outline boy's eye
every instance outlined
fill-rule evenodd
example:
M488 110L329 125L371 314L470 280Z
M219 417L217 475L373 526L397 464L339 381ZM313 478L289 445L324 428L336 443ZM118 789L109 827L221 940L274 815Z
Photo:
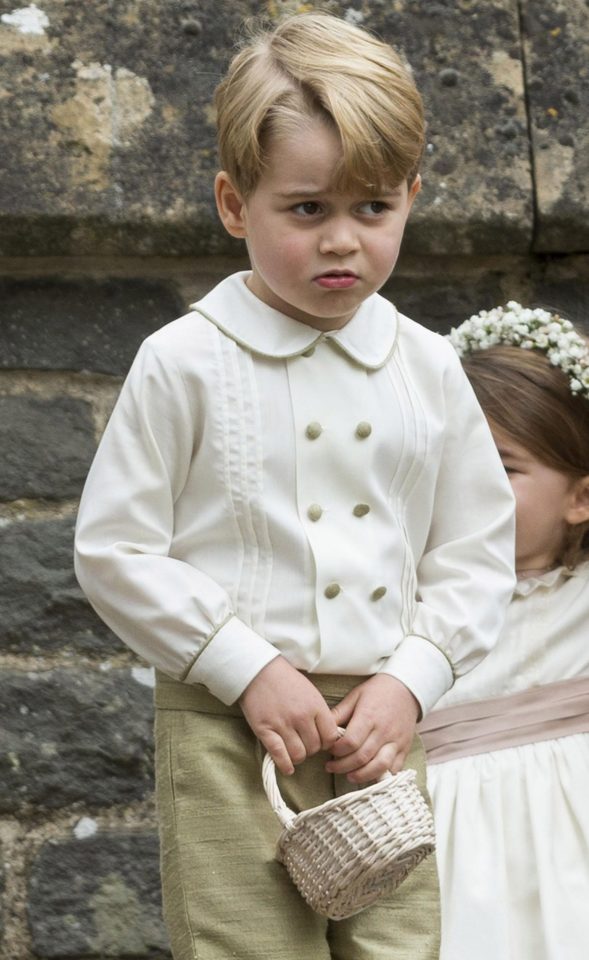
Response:
M320 207L318 203L313 201L307 201L296 205L293 207L293 211L298 214L304 216L313 216L320 212Z
M383 201L379 200L373 200L366 202L360 206L360 212L364 214L372 215L372 216L381 214L389 209L389 205Z

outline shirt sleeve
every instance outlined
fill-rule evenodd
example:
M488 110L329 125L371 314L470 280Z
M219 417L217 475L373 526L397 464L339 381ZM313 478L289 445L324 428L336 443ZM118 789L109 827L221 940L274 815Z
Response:
M497 642L515 584L514 561L514 497L485 418L457 358L452 355L446 377L445 395L446 399L444 441L432 507L432 520L425 549L417 565L417 585L414 615L409 634L380 669L397 677L415 694L424 715L451 686L456 678L474 668Z
M174 529L174 503L183 488L199 439L206 396L193 390L189 399L180 370L172 357L163 359L147 340L141 348L123 386L86 481L80 505L75 538L75 570L80 584L98 615L137 654L174 679L205 684L214 695L227 704L234 702L260 670L280 652L235 615L227 592L208 575L189 564L169 556Z

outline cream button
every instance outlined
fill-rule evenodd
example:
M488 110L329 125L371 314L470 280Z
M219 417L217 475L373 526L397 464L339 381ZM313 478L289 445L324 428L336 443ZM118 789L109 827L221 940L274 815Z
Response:
M321 518L323 511L322 507L318 504L315 503L310 505L307 511L307 514L310 520L314 522L318 521Z
M308 424L306 428L305 433L308 439L313 440L317 439L321 434L323 429L320 423L315 421Z
M341 591L341 586L336 583L329 583L324 590L324 594L327 599L332 599L338 596Z
M302 356L307 358L312 356L313 355L315 351L315 347L313 346L307 349L308 350L303 351Z
M370 505L363 503L359 503L354 506L353 511L353 515L357 517L362 517L370 512Z
M359 439L365 439L370 436L372 431L372 427L370 423L363 421L357 425L355 433Z
M387 588L384 586L380 586L375 589L371 594L371 598L373 601L377 601L384 597L387 592Z

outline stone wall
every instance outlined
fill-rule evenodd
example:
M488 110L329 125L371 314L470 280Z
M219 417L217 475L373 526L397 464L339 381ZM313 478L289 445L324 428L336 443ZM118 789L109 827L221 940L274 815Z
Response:
M245 266L241 249L223 235L215 219L210 185L216 164L211 96L244 17L313 8L314 4L216 0L42 0L19 8L15 0L0 0L0 828L0 953L8 959L131 957L148 960L169 956L160 910L152 768L152 676L91 613L74 579L71 561L72 530L82 482L123 376L142 338L177 315L227 272ZM406 52L424 95L429 121L423 188L407 231L404 255L385 292L401 309L441 332L473 312L514 298L554 305L582 322L589 314L589 3L577 0L354 0L321 5L380 33Z

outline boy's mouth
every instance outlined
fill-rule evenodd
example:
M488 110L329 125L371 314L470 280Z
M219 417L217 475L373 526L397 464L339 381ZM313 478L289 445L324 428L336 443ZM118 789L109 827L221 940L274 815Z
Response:
M354 285L358 281L358 276L351 271L334 269L319 275L314 278L316 283L320 286L329 289L346 289Z

